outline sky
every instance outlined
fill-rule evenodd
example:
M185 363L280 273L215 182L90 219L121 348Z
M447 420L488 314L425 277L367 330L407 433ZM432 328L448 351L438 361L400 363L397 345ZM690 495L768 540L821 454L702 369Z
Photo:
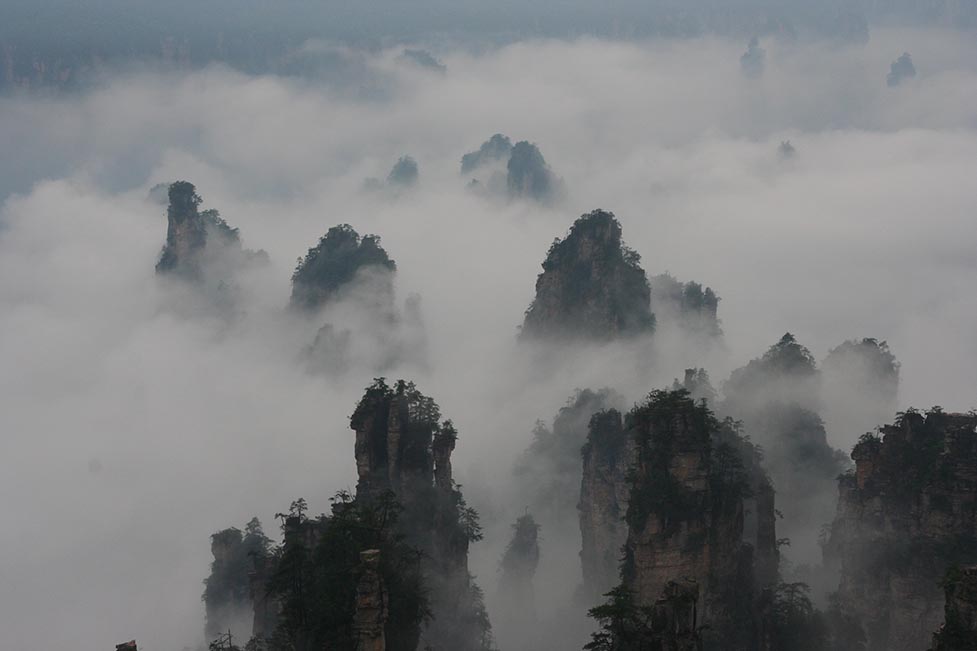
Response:
M397 265L397 301L421 295L428 363L387 370L387 376L412 378L459 427L454 474L485 519L487 539L472 551L472 566L492 601L506 528L523 510L505 491L514 458L528 445L534 420L549 420L575 388L611 386L632 402L694 366L705 366L717 383L790 331L819 359L846 338L884 338L902 364L899 405L965 411L977 406L977 312L973 165L977 150L977 43L965 33L927 29L875 29L867 44L760 41L767 53L765 75L747 79L738 64L746 43L715 38L657 41L531 40L485 51L436 50L446 74L404 63L399 47L369 53L341 50L358 72L342 84L241 74L216 64L194 72L120 70L96 87L76 92L0 96L0 492L7 497L0 527L0 647L14 649L104 648L135 637L146 651L192 648L203 641L202 581L210 563L209 534L258 515L272 534L275 514L301 495L315 512L328 510L328 496L356 484L349 414L376 371L356 364L340 378L310 374L301 357L316 328L285 313L294 263L330 226L348 222L362 234L376 233ZM553 365L515 342L546 249L579 215L597 208L614 211L649 276L664 272L710 286L718 293L726 346L713 352L660 340L653 357L637 359L626 345L581 350ZM271 265L242 276L240 313L232 320L195 308L186 290L160 282L153 272L166 232L165 207L147 199L151 186L184 179L241 234L245 247L266 249ZM552 206L481 196L466 189L459 158L497 132L536 143L567 190ZM365 191L364 178L382 178L405 153L420 164L418 186L399 193ZM895 88L886 87L889 63L909 50L919 74ZM832 445L847 450L862 432L838 428L827 432ZM797 149L790 161L777 156L784 139Z

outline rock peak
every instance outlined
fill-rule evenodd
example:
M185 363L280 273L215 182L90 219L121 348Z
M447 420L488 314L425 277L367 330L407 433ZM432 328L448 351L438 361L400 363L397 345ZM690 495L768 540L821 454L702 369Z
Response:
M577 219L566 237L553 243L542 266L543 271L537 278L535 298L526 313L522 336L526 338L551 338L605 340L648 333L653 331L655 320L650 308L650 289L646 275L640 264L640 256L622 243L622 228L613 213L598 209Z

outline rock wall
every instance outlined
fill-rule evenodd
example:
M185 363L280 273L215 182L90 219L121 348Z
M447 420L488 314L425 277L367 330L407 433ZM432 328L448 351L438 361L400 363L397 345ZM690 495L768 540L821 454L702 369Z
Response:
M356 651L384 651L386 647L385 626L388 616L388 596L379 571L380 557L380 550L368 550L361 552L360 576L356 590L356 599L353 625L357 642Z
M634 439L625 433L621 413L613 409L596 414L591 420L587 441L582 451L583 468L578 509L582 541L581 558L585 596L595 601L620 581L619 570L628 531L625 520L631 488L627 475L635 463L637 450Z
M439 409L434 401L420 393L412 383L398 380L391 388L381 379L365 392L349 423L356 434L355 452L358 474L356 500L371 501L390 491L404 509L398 519L398 526L408 542L423 553L422 567L430 595L430 605L434 616L421 640L422 647L458 651L484 648L491 640L490 629L479 590L468 571L468 553L470 542L481 537L476 514L468 508L451 475L451 456L458 433L449 421L442 421Z
M901 415L895 424L881 428L880 436L864 435L851 454L857 468L840 479L838 509L825 549L826 560L840 566L841 574L838 596L845 609L860 618L872 650L906 651L927 647L929 634L939 626L946 601L938 583L951 565L977 563L977 416L932 411L924 415L911 411Z
M174 272L190 275L200 274L202 258L207 242L207 231L206 224L198 208L201 202L193 184L183 181L179 181L170 185L168 192L167 229L166 243L156 267L157 273Z
M592 419L590 439L584 451L585 468L581 499L581 527L584 540L582 559L591 591L610 580L611 562L623 539L623 562L619 568L623 583L640 606L654 607L674 582L692 581L702 589L697 601L698 615L711 630L714 643L706 648L762 649L759 639L763 625L759 594L778 580L774 517L773 490L759 463L757 451L728 423L719 423L704 404L694 402L685 390L654 392L623 419L615 412L603 412ZM747 505L757 512L750 532L744 527Z
M964 568L952 568L944 581L945 597L945 623L938 632L934 634L932 651L972 651L977 648L977 565Z
M193 184L185 181L177 181L167 186L167 232L166 241L156 266L156 273L162 276L178 277L206 287L215 293L214 299L219 304L233 300L236 274L246 268L267 263L267 253L262 250L256 251L243 249L237 229L230 227L215 209L199 210L202 200Z
M521 337L533 339L586 339L599 341L651 332L654 327L654 317L650 309L650 290L645 272L639 265L640 256L622 245L621 226L612 213L596 210L577 219L566 238L553 244L543 264L543 271L537 278L535 299L527 311Z

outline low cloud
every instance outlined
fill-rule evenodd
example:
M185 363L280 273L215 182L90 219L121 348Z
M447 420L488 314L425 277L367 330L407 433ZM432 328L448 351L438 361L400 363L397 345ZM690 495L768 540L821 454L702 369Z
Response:
M44 98L23 95L0 98L0 194L0 432L0 489L9 499L0 543L4 648L64 648L104 648L135 636L148 651L198 645L203 637L202 579L207 573L210 532L259 516L274 531L272 514L304 495L313 511L327 510L329 495L356 482L348 417L372 373L365 365L336 378L309 373L299 358L319 327L299 324L286 313L294 261L337 223L379 235L397 265L396 296L422 295L429 368L407 371L460 430L455 473L486 521L486 541L474 547L472 564L492 602L496 569L512 523L525 506L506 484L514 460L528 445L535 419L550 419L575 388L610 386L631 402L694 367L706 367L716 384L790 330L819 358L846 339L886 339L902 364L899 404L962 410L975 406L977 231L972 226L977 190L969 180L977 153L977 45L952 32L877 29L864 47L765 40L764 76L745 79L738 66L743 42L708 39L637 44L593 40L524 42L481 54L438 50L444 75L398 63L403 47L361 56L372 90L273 77L251 77L217 66L189 74L123 73L89 92ZM664 272L714 288L726 344L708 351L662 336L650 356L638 357L625 343L589 348L543 363L515 338L548 246L580 215L599 207L615 213L650 277ZM189 316L170 308L186 298L153 275L166 232L165 209L147 199L150 187L184 178L239 232L246 247L266 249L271 263L240 279L244 303L239 317ZM494 132L537 143L567 187L560 205L487 199L467 190L458 170L460 156ZM413 191L393 198L362 192L362 180L388 167L408 151L423 171ZM918 75L895 88L886 87L889 62L910 49ZM862 432L827 431L832 444L846 450ZM541 532L543 566L560 541ZM778 156L778 144L789 139L797 151L789 163Z

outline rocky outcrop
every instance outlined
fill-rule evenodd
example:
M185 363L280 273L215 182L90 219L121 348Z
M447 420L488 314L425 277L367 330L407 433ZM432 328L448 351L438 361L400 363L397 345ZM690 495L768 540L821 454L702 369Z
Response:
M253 568L249 575L249 591L252 607L252 625L251 632L252 636L258 639L266 639L272 636L279 622L280 603L274 594L269 589L270 582L276 566L276 558L265 556L255 559Z
M356 651L386 651L385 627L388 616L388 595L379 572L380 558L380 550L361 551L360 577L356 589L355 613L353 623L356 639Z
M539 149L536 145L527 141L520 141L513 145L507 165L507 174L506 181L509 196L513 198L525 198L540 201L546 201L554 198L560 192L560 182L551 171Z
M419 297L413 294L406 299L403 312L397 306L394 286L396 265L380 244L380 238L374 235L360 236L351 226L344 224L330 229L299 263L293 274L290 304L295 314L321 325L311 344L303 352L310 371L335 376L359 366L378 376L397 364L426 365L426 342Z
M722 331L718 314L718 306L720 299L710 287L704 287L699 283L692 281L682 283L666 272L650 279L651 293L651 305L660 328L672 328L690 336L705 340L722 337Z
M211 551L214 559L211 565L211 572L205 581L205 590L203 596L206 612L206 622L205 633L208 640L213 639L218 635L232 629L241 634L250 628L249 616L252 612L253 597L251 589L253 572L257 566L265 562L269 554L270 542L263 532L259 521L255 517L246 526L244 532L236 528L225 529L211 535Z
M713 386L707 371L703 368L693 368L689 369L685 369L682 383L676 378L673 382L672 390L676 390L683 389L689 392L690 396L696 401L705 400L709 405L714 405L718 395Z
M423 553L422 569L430 590L431 607L434 617L421 642L437 649L480 649L492 639L479 590L468 571L469 543L481 537L477 516L467 505L452 477L450 459L458 434L450 421L441 421L440 410L434 401L417 390L413 383L398 381L390 388L382 378L368 389L351 417L350 426L356 432L355 451L358 477L356 499L368 504L392 493L403 508L398 526L408 542Z
M209 281L213 284L226 284L233 281L233 275L246 264L267 261L267 255L262 251L255 252L242 248L238 230L230 227L214 209L199 210L202 201L193 184L185 181L177 181L168 186L167 233L166 242L156 267L157 274L178 276L199 281Z
M387 182L389 186L402 188L416 185L419 177L419 167L415 159L408 154L399 158L392 168L387 177Z
M393 274L397 266L380 244L380 238L374 235L360 236L349 224L342 224L329 229L314 248L310 248L293 273L291 301L291 307L315 311L330 301L340 298L343 290L349 288L358 275L369 273L377 279L371 293L375 300L393 303Z
M661 595L652 607L651 626L657 649L664 651L701 651L702 645L698 624L699 585L694 581L686 580L667 582Z
M887 86L892 87L897 86L905 80L913 77L917 74L910 53L904 53L890 65L890 71L887 76Z
M622 244L622 227L611 212L596 210L577 219L564 239L555 241L542 265L544 271L537 277L535 298L526 313L521 335L522 339L577 339L603 341L651 333L656 322L650 307L650 288L638 254Z
M861 619L870 650L907 651L926 647L929 635L940 623L945 600L938 584L950 566L977 563L977 416L970 414L949 414L936 409L924 414L911 411L901 414L895 424L881 428L879 436L865 434L852 451L856 469L840 478L837 516L832 524L825 549L826 560L840 565L841 575L838 597L844 609Z
M583 555L585 574L607 583L611 555L624 527L623 560L620 571L624 587L639 606L651 607L660 602L672 582L692 580L702 588L698 614L724 649L758 649L762 626L761 590L777 581L773 493L754 446L740 436L733 422L718 422L704 403L693 401L686 390L656 391L624 417L610 411L593 418L590 439L584 453L585 474L581 500L581 526L585 541L592 543ZM747 507L758 513L749 530L744 521ZM618 520L624 494L626 501L623 523Z
M469 174L484 166L507 160L513 148L511 141L506 135L496 133L481 145L478 150L467 153L461 158L461 174Z
M578 509L582 541L581 558L585 595L594 601L619 582L619 570L628 531L624 517L627 511L631 487L628 481L629 473L637 459L637 447L634 439L625 432L621 413L612 409L594 415L590 422L587 441L582 450L583 468Z
M945 623L938 632L934 634L932 651L974 651L977 647L977 565L963 568L951 568L944 581L945 601Z

